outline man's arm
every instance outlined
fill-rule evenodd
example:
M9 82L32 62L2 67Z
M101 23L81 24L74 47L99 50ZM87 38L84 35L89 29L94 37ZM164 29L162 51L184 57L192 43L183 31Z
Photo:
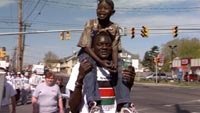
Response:
M70 109L71 112L74 113L79 113L80 108L82 104L83 97L82 92L82 88L83 80L86 74L90 71L91 71L92 67L92 65L89 61L85 59L86 60L82 60L84 61L80 63L79 72L78 77L76 81L76 85L74 90L70 95L69 103Z
M78 83L75 87L74 91L72 92L71 92L69 100L70 111L73 113L79 113L79 109L80 110L83 97L82 92L82 80L78 81L80 80L77 80L76 83Z

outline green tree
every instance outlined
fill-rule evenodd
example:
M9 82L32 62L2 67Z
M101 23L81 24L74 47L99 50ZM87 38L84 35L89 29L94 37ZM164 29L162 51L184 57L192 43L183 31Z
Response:
M190 38L184 38L180 39L175 39L166 43L167 44L162 45L162 46L161 52L165 54L163 54L165 58L164 62L165 62L163 67L162 69L166 71L170 71L170 62L172 57L172 59L176 57L177 57L181 59L182 58L200 58L200 40L196 38L188 39ZM173 51L168 47L171 45L176 45L177 47L173 49ZM173 52L173 56L172 54Z
M145 52L145 54L142 62L141 62L143 66L147 68L151 71L155 71L155 65L153 61L153 58L158 55L159 51L159 47L157 46L153 46L150 51Z

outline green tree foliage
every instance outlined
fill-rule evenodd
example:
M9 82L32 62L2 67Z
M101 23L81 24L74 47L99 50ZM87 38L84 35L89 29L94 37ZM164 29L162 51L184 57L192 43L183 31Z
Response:
M164 64L162 68L162 71L170 71L170 64L172 59L177 58L200 58L200 40L196 38L183 38L179 39L175 39L170 41L165 44L163 44L161 48L161 52L164 56ZM159 48L157 46L153 46L150 51L147 51L144 56L142 63L143 66L148 68L152 71L154 71L153 57L157 55L159 52ZM168 46L177 46L172 49Z
M161 51L163 54L165 58L165 62L163 68L161 68L165 71L169 71L170 69L170 64L171 58L174 59L176 57L181 59L182 58L200 58L200 40L196 38L188 39L190 38L183 38L181 39L175 39L171 41L170 41L163 45ZM173 49L173 51L168 47L171 45L176 45L177 47ZM172 55L173 53L173 57Z
M155 66L153 60L154 57L158 55L159 51L159 50L158 46L153 46L150 51L145 52L145 54L142 62L141 62L143 66L147 68L151 71L154 71L155 70Z

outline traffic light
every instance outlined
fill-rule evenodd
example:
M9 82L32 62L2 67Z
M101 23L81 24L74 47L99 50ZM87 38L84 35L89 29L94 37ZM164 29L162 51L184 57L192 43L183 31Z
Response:
M66 40L69 40L71 38L70 35L69 31L67 31L66 34Z
M6 48L4 47L2 47L0 51L0 56L1 58L5 58L6 54Z
M149 33L149 30L147 26L142 26L141 35L143 37L148 37Z
M174 38L178 36L178 26L174 26L173 29L173 36Z
M64 40L64 32L60 32L60 40Z
M135 36L135 28L133 27L130 28L130 34L132 40Z
M156 65L158 62L158 58L156 57L154 57L153 61Z

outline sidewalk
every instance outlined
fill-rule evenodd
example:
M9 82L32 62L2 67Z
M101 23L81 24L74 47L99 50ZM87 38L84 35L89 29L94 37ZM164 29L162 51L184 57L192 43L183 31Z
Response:
M176 86L177 88L177 85L168 84L166 83L167 84L161 83L147 83L139 82L135 82L135 84L145 85L146 86Z
M139 82L137 81L133 84L138 85L136 84L147 86L165 86L178 87L199 87L200 86L200 82L198 83L191 83L189 84L185 82L182 82L178 84L179 83L173 83L175 84L169 83L158 83L148 82L150 83L144 82Z

